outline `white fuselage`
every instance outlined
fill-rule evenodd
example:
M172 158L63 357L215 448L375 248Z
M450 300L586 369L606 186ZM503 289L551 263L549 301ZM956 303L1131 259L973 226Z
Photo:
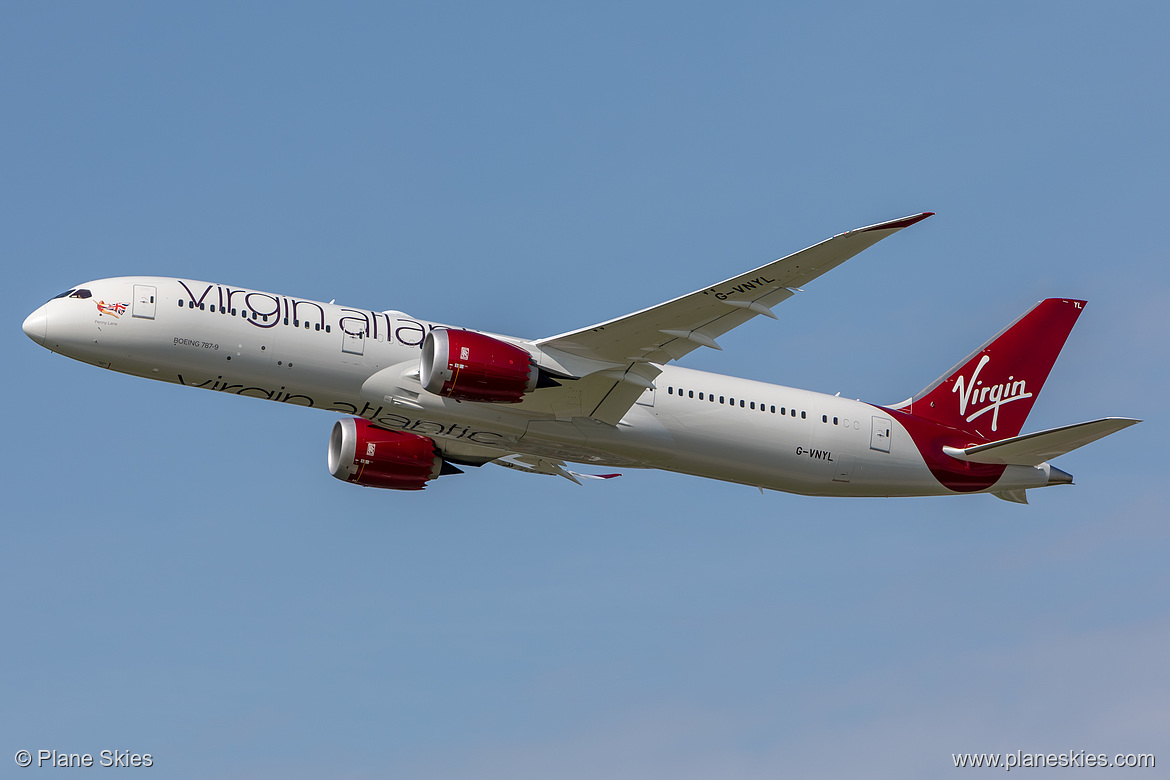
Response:
M521 453L612 467L657 468L765 488L812 495L873 496L953 494L930 471L911 436L887 408L818 393L668 365L616 427L581 417L561 419L543 410L542 389L516 404L462 402L420 390L417 370L423 339L437 325L396 312L376 312L203 282L155 277L124 277L87 283L88 298L64 297L49 301L25 322L26 332L45 347L76 359L124 373L206 389L367 418L382 427L431 436L446 452L485 460L493 453ZM1008 466L990 491L1047 485L1047 467ZM410 401L393 391L410 389Z

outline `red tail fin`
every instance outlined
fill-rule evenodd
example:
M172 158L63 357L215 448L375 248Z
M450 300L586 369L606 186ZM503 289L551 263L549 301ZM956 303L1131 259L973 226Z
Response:
M1072 328L1084 307L1086 301L1066 299L1047 299L1040 302L975 352L918 394L899 410L964 431L989 442L1017 436Z

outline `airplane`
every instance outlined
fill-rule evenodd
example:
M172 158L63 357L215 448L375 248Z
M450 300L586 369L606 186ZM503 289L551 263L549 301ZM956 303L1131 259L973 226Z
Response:
M571 471L567 463L603 468L659 469L766 489L815 496L923 496L989 493L1011 502L1027 503L1027 489L1072 483L1072 476L1047 461L1141 421L1113 416L1022 435L1023 424L1085 303L1082 299L1044 299L920 392L900 403L885 406L673 365L698 347L721 349L716 339L758 316L778 318L772 309L810 282L883 239L933 215L926 212L849 231L761 267L650 308L559 335L531 340L425 321L395 310L374 311L201 281L158 277L125 277L96 280L68 289L29 314L22 329L36 344L79 361L139 377L345 415L332 426L327 462L332 476L360 486L417 491L439 476L490 463L533 474L561 476L571 481L619 476Z

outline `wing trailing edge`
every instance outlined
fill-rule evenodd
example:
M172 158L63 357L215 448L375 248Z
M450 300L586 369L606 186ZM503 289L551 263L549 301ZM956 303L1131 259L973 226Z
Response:
M618 473L600 474L586 474L567 469L564 461L525 454L514 454L492 461L497 465L527 473L545 475L559 476L579 485L583 484L581 479L606 480L622 476Z

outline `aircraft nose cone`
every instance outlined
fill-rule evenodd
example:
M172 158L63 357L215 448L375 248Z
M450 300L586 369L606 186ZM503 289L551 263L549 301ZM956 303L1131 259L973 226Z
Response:
M23 323L22 328L25 334L32 340L38 344L43 346L46 339L48 317L43 306L35 311L26 318Z

